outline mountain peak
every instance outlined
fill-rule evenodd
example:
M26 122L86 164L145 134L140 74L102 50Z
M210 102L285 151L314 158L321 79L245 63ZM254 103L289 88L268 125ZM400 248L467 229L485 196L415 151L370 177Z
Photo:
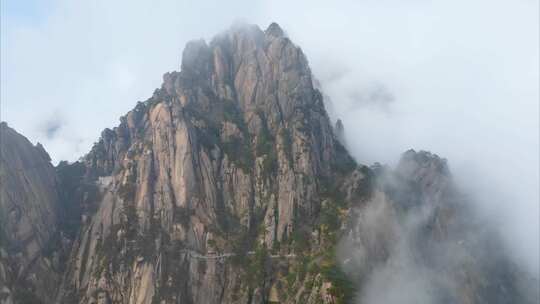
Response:
M207 92L212 92L212 96L204 100L230 100L235 102L243 112L261 111L261 107L277 115L276 119L287 120L292 114L295 108L308 106L322 107L322 98L313 87L312 75L306 58L301 49L283 35L283 31L276 23L272 23L264 33L257 25L243 24L235 24L229 29L217 35L208 43L201 39L189 42L183 52L181 71L169 73L164 76L164 92L168 95L174 97L185 105L198 98L190 98L196 87ZM315 93L312 97L311 92Z
M437 155L427 151L416 151L411 149L403 153L396 169L397 174L402 177L420 184L425 192L434 193L441 191L450 185L451 175L446 159L441 158Z
M272 22L268 27L265 32L268 35L276 37L282 37L284 36L284 32L280 26L276 22Z
M209 47L204 39L200 39L194 40L188 42L185 47L182 56L182 63L181 70L192 73L202 73L209 72L210 66L211 53Z
M437 155L427 151L420 150L418 152L412 149L410 149L402 154L400 161L398 165L398 170L406 171L405 175L410 175L414 172L426 167L430 167L437 172L443 175L448 175L449 173L448 165L446 159L442 158Z

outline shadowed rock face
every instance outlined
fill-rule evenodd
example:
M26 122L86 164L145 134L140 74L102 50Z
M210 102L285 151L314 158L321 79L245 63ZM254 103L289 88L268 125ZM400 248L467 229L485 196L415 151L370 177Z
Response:
M406 151L396 169L358 166L344 148L344 129L340 120L333 131L320 92L315 86L305 55L274 22L265 32L253 25L234 26L208 42L199 40L188 43L183 53L181 71L164 74L162 87L120 119L119 127L104 130L98 142L80 162L69 164L62 162L54 170L41 144L35 147L2 123L1 212L0 304L13 303L16 286L29 286L34 301L36 296L44 303L349 303L358 298L377 302L372 291L391 304L398 282L388 280L396 274L392 265L402 265L417 277L416 260L422 260L424 269L441 274L435 278L438 303L512 303L521 300L518 285L512 283L516 272L501 254L482 261L484 245L491 237L468 232L478 230L467 215L466 204L454 186L445 160L428 152ZM441 254L450 250L471 259L449 259ZM425 281L400 277L415 287L424 287ZM407 300L412 303L426 302L431 294ZM472 244L481 239L482 246L463 245L464 238ZM341 238L346 250L336 250ZM500 248L495 240L490 248ZM467 284L447 285L455 281ZM52 248L44 250L47 241ZM378 282L391 282L389 287Z
M53 267L52 256L45 256L45 252L50 241L57 232L58 199L56 174L48 155L40 144L34 146L23 136L19 134L4 123L0 123L0 289L0 298L3 303L22 303L26 301L40 299L44 301L52 301L54 294L49 291L54 290L59 283L60 277Z
M536 303L539 298L537 282L530 278L512 263L501 241L488 224L481 221L465 196L461 195L452 180L446 160L428 152L409 150L403 154L395 170L381 167L374 167L378 184L371 199L361 206L352 208L350 225L343 238L340 255L351 277L363 287L357 298L362 303Z

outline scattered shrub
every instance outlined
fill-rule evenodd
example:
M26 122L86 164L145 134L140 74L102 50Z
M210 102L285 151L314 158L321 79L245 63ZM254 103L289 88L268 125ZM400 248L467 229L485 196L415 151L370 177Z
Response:
M281 136L284 149L289 165L291 168L293 166L293 162L294 160L293 155L292 142L292 138L289 130L285 128L282 128L280 132L280 136Z

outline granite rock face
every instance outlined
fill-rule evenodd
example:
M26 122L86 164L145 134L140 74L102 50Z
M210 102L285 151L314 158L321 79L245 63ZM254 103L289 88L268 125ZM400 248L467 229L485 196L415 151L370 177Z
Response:
M84 160L88 179L100 184L100 196L95 213L84 214L80 235L75 244L65 282L58 299L76 297L82 303L225 303L268 301L270 293L282 300L297 298L301 303L311 291L287 292L277 283L285 278L271 273L272 266L287 269L301 242L322 247L321 235L316 233L323 201L328 190L356 169L356 165L335 137L319 91L313 87L312 75L303 52L287 38L277 24L273 24L265 31L250 25L237 26L217 36L209 44L202 40L189 42L184 50L181 72L165 73L163 86L148 100L123 117L118 128L104 131L100 140ZM260 269L250 272L245 261L258 258L262 259ZM258 280L247 282L245 276L256 276Z
M34 146L23 136L19 134L4 123L0 123L0 267L0 302L5 303L26 303L38 299L52 303L55 294L49 290L55 290L59 284L61 277L59 272L56 268L55 256L49 246L51 241L57 233L58 202L57 181L55 169L50 162L49 156L40 144Z

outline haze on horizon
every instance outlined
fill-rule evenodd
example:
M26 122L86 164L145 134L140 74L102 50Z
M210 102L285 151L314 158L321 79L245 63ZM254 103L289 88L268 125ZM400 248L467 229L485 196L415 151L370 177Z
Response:
M166 71L178 70L182 49L187 41L203 37L208 40L238 20L258 24L262 29L275 20L305 52L316 77L331 100L329 111L333 119L343 119L351 153L362 163L395 163L400 153L410 148L428 150L448 159L457 181L480 203L478 207L498 227L519 260L538 278L539 243L539 5L537 0L478 0L472 1L376 0L326 2L322 1L230 1L226 3L177 1L103 1L34 0L23 3L16 0L2 0L1 15L1 119L34 142L41 141L55 162L66 159L72 161L84 155L98 138L102 129L116 126L120 116L151 95Z

